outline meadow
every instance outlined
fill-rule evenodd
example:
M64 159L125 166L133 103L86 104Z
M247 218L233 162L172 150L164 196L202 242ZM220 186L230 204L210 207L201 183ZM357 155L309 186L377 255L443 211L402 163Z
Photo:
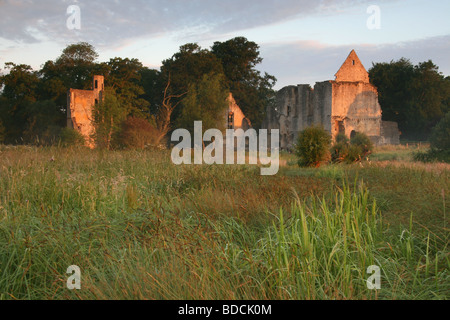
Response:
M258 166L174 166L170 160L170 151L105 151L80 148L49 148L0 146L0 299L243 299L297 300L313 299L448 299L450 292L450 266L448 245L449 179L450 165L414 163L411 156L418 146L380 148L369 160L360 164L327 166L317 169L298 168L294 155L283 154L281 171L275 176L261 176ZM68 290L66 269L73 264L81 268L81 290ZM366 270L372 264L381 268L381 290L368 290L366 280L370 277Z

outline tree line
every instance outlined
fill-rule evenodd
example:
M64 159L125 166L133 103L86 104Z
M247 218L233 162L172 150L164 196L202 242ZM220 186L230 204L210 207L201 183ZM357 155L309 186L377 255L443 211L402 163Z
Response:
M93 46L85 42L69 45L55 61L49 60L37 72L28 65L9 62L5 64L5 71L0 77L0 143L16 144L29 143L48 144L55 140L66 125L67 93L69 88L91 90L92 86L93 75L103 75L105 79L105 101L99 105L93 116L100 132L112 139L115 131L119 130L120 122L128 118L144 119L163 135L171 130L181 126L185 127L194 120L202 120L206 123L205 128L221 125L225 120L218 115L227 108L226 98L230 92L255 127L260 126L264 118L265 108L274 96L275 77L266 73L263 74L255 68L262 61L258 45L241 36L224 42L215 42L211 48L205 49L194 43L185 44L170 58L163 61L161 70L147 68L138 59L114 58L107 62L97 62L98 54Z
M429 139L433 128L441 121L450 110L450 77L446 77L440 72L438 67L430 60L415 65L409 60L405 58L387 63L375 63L369 71L370 81L378 88L379 96L379 100L383 113L383 121L396 121L402 134L401 138L416 141L424 141Z
M97 62L98 54L93 46L84 42L68 45L57 59L48 61L38 70L34 70L28 65L9 62L5 64L5 70L0 76L0 143L15 144L48 144L57 140L66 124L67 92L69 88L80 89L92 89L92 75L105 75L106 98L93 115L98 125L98 132L104 132L103 139L108 147L115 133L123 128L120 123L129 118L142 119L149 123L160 138L173 129L193 127L194 120L203 120L205 130L212 127L219 128L224 125L223 115L227 107L226 98L230 92L255 128L259 128L265 116L266 107L274 104L276 78L269 74L260 72L255 68L263 61L257 44L241 36L224 42L215 42L211 48L205 49L194 43L185 44L171 57L163 61L160 70L146 68L138 59L114 58L106 62ZM375 63L369 71L371 82L378 88L380 104L383 110L383 120L398 122L403 138L413 140L427 140L434 126L449 112L450 96L450 78L443 75L431 60L414 65L406 58L388 63ZM148 124L134 120L134 124L141 123L142 127L149 128Z

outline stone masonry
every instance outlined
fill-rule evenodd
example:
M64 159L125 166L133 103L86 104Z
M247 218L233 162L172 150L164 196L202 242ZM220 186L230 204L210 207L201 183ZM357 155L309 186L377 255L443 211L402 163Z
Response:
M321 125L335 138L337 134L344 133L350 138L357 132L365 133L377 144L399 144L399 134L397 123L383 123L382 118L382 111L378 101L378 90L370 83L368 74L354 50L353 50L335 76L335 81L317 82L313 89L308 85L289 86L282 89L277 93L275 107L268 107L263 127L269 129L280 129L280 145L282 149L292 149L300 132L311 125Z

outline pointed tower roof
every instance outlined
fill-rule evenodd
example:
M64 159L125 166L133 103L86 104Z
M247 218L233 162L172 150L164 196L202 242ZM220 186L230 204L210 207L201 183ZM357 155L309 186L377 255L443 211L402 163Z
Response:
M355 51L356 50L352 50L346 60L342 66L336 74L336 82L362 82L369 83L369 75L367 71L361 62Z

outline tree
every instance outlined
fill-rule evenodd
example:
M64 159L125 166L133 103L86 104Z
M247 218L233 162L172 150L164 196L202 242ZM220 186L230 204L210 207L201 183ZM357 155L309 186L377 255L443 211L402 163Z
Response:
M105 74L104 66L96 63L98 55L94 47L88 43L82 42L81 43L73 44L66 47L55 61L47 61L38 73L40 79L39 94L41 100L53 100L60 109L65 113L67 105L67 91L71 88L88 90L92 89L92 79L95 74Z
M106 70L105 77L106 85L114 90L118 100L129 116L136 116L145 118L149 118L149 102L142 98L145 93L144 89L141 84L141 72L144 68L142 64L138 59L118 58L113 58L107 63L104 68Z
M189 130L193 135L194 131L194 121L202 121L203 125L203 132L209 129L215 129L224 130L226 123L226 111L228 107L228 92L223 75L210 74L208 75L204 75L201 81L196 84L191 84L187 95L182 101L182 111L181 115L178 119L176 125L179 128L183 128Z
M29 116L29 105L36 102L38 98L37 89L40 81L36 72L29 65L17 65L10 62L5 64L6 69L8 69L9 73L1 77L1 83L3 87L2 96L0 103L0 112L4 128L6 142L11 143L18 142L23 140L23 135Z
M410 139L427 139L432 129L446 113L449 109L450 93L450 82L438 71L438 67L430 61L424 62L415 66L408 60L404 58L388 63L378 63L373 65L369 72L371 81L378 89L380 104L383 110L383 120L398 122L400 130L402 131L403 137Z
M219 59L212 53L209 50L203 49L197 44L193 43L189 43L180 47L179 52L175 53L170 59L164 60L161 69L161 74L163 83L167 83L170 77L171 87L170 85L169 94L174 95L178 95L187 92L190 86L201 81L206 74L223 74L223 68Z
M118 99L113 89L111 88L105 88L105 97L103 101L94 106L92 113L92 121L94 128L94 133L92 138L94 139L95 143L98 148L110 150L113 144L113 140L119 132L122 122L127 117L126 111L120 104Z
M172 99L177 99L181 98L187 94L187 92L183 93L179 95L172 95L169 93L171 84L170 79L170 75L164 93L164 97L162 102L158 109L156 116L156 120L157 128L160 133L158 143L164 138L171 129L172 117L173 112L182 101L178 100L177 102L173 102Z
M276 78L268 73L261 74L255 67L264 60L260 57L259 47L255 42L249 41L243 37L238 37L224 42L215 42L212 48L212 53L218 57L221 61L228 85L237 103L255 127L259 127L264 119L266 107L271 103L275 95L273 88L276 82Z

